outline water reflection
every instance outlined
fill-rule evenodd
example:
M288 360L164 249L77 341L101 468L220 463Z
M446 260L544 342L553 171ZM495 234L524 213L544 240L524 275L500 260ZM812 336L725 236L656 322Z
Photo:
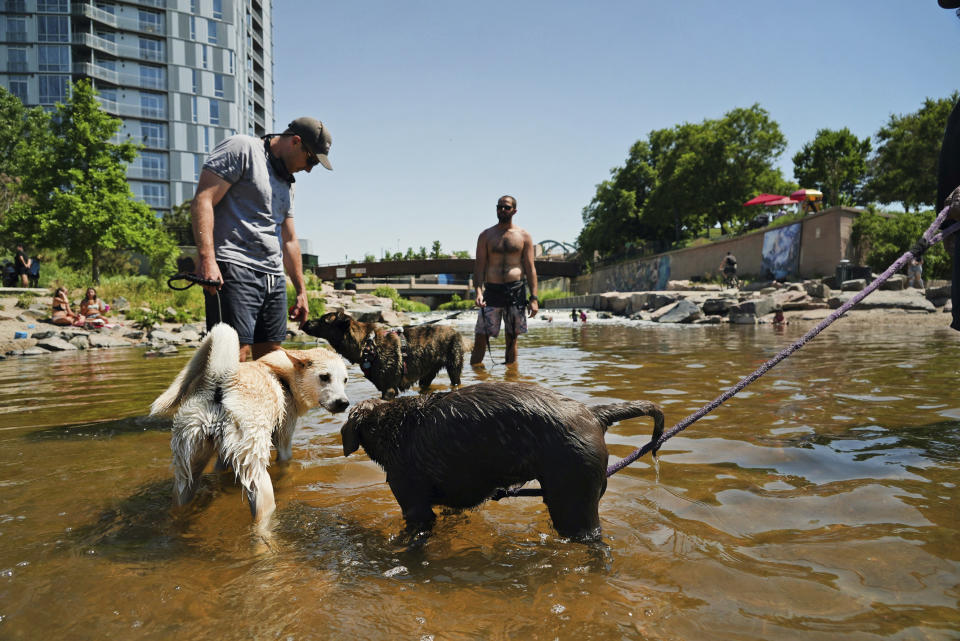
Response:
M510 499L461 513L442 513L432 536L419 546L405 544L400 514L379 467L364 456L343 457L338 432L343 419L315 409L300 422L291 465L272 468L278 503L275 538L266 546L254 538L243 494L228 474L206 474L195 502L184 511L172 513L168 423L145 418L149 404L190 356L148 360L135 350L93 352L0 362L0 621L5 638L74 638L51 612L69 612L88 638L535 638L793 639L952 638L957 631L960 570L956 506L960 497L960 403L954 402L959 344L950 331L840 323L744 392L664 445L657 465L647 456L612 477L600 507L605 539L599 547L571 543L557 536L539 499ZM502 339L483 370L465 369L465 383L507 379L539 382L589 404L644 398L662 404L670 427L714 398L805 331L806 327L664 327L591 321L585 325L553 321L522 337L519 368L502 367ZM612 457L624 457L649 439L649 424L641 420L616 424L606 435ZM375 389L352 368L347 391L353 401L376 396ZM468 336L473 326L467 321L457 326ZM447 389L442 374L434 388Z

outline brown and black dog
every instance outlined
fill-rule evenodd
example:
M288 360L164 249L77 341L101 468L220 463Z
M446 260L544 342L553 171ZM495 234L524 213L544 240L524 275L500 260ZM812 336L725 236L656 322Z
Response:
M361 445L369 456L383 468L410 532L429 530L435 519L433 504L463 509L477 506L502 489L537 478L554 527L561 536L592 540L600 535L598 503L606 488L607 451L604 439L606 428L615 422L641 416L654 418L654 440L663 434L663 411L652 402L638 401L590 407L532 383L491 382L474 385L449 392L389 400L369 399L355 406L341 430L344 455L348 456Z
M334 349L352 363L361 365L363 373L381 393L382 398L388 399L418 383L422 392L426 391L440 370L445 368L453 386L460 384L464 358L464 346L460 334L452 327L433 324L389 330L378 324L359 322L341 310L325 314L319 319L308 321L302 328L309 335L327 340Z

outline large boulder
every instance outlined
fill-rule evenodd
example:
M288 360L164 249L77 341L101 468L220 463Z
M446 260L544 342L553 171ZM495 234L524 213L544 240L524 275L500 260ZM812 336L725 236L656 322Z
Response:
M887 280L880 285L880 290L898 291L906 289L907 277L903 274L894 274Z
M823 281L806 281L804 284L804 288L808 296L812 298L826 299L830 297L831 293L830 287L826 285Z
M57 336L51 336L40 340L35 344L37 346L50 351L73 351L79 348L75 345L70 343Z
M857 304L855 309L901 309L907 311L923 311L932 312L938 310L930 301L926 299L920 290L912 289L907 289L902 291L874 291ZM829 306L834 309L838 308L857 294L853 292L841 292L832 297L828 301Z
M867 283L866 279L850 279L842 282L841 287L841 291L861 291L866 288Z
M699 319L702 315L700 308L696 303L686 299L681 299L674 303L666 313L660 314L656 321L662 323L687 323Z
M748 300L740 302L736 305L731 307L729 311L730 314L752 314L756 317L763 316L773 311L776 306L776 300L771 296L764 296Z
M652 292L648 298L647 303L647 308L651 310L658 310L664 306L669 305L679 300L680 294L671 292L671 293Z
M736 301L729 298L708 298L703 303L702 308L702 312L707 315L722 315L727 313L730 307L737 303Z
M107 348L130 347L132 344L128 341L112 336L94 333L89 336L89 343L91 348Z

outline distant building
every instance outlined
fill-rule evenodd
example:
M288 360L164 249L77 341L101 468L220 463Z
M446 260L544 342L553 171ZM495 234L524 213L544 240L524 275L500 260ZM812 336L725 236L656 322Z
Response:
M133 194L159 212L192 198L204 158L221 139L238 132L259 136L274 130L273 72L272 0L109 0L90 2L71 0L0 0L0 83L27 105L49 108L66 98L70 82L90 78L106 111L124 120L117 140L130 140L144 145L139 157L127 170Z

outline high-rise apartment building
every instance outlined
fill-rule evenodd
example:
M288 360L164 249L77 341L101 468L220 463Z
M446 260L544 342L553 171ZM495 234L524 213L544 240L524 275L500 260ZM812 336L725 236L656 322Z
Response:
M222 139L237 132L261 135L273 129L272 0L0 0L0 83L29 106L40 105L48 109L66 98L70 82L84 78L91 80L106 111L124 120L118 138L143 144L140 155L127 171L133 194L160 212L191 198L206 154Z

